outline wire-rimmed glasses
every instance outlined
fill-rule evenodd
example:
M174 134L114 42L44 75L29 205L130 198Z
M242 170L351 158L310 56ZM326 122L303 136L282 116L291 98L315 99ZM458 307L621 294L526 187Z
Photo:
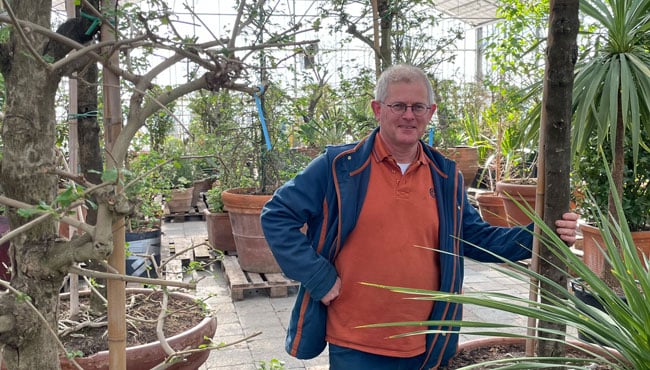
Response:
M399 115L406 113L407 108L411 108L412 113L416 116L421 116L425 114L430 108L430 107L425 104L421 103L411 104L413 105L408 105L404 103L398 102L399 103L387 104L382 102L380 103L388 107L389 107L392 112Z

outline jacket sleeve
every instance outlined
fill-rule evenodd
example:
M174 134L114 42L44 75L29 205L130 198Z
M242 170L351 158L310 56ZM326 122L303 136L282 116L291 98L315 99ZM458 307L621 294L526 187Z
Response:
M463 209L462 235L464 255L472 259L482 262L504 262L492 253L512 261L517 261L531 257L533 230L533 224L526 226L504 227L491 226L481 218L480 214L469 202L465 192L465 205Z
M279 188L263 208L261 216L262 227L266 239L278 263L287 277L299 281L313 299L320 300L334 285L337 275L334 265L326 258L320 255L316 250L323 221L324 207L327 188L332 182L329 174L328 163L325 155L321 155L309 164L302 172ZM301 230L306 223L315 230L308 230L306 235Z

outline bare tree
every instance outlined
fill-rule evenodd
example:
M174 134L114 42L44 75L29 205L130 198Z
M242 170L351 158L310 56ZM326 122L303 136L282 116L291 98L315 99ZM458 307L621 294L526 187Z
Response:
M168 9L140 14L132 21L143 32L135 37L125 38L117 31L116 42L98 42L84 31L89 29L87 23L77 18L69 20L55 32L51 28L52 0L2 0L6 13L0 14L0 22L10 26L10 36L0 44L0 71L5 78L6 90L2 136L4 147L1 172L2 195L0 201L7 206L12 232L2 239L11 239L10 255L12 263L11 289L21 293L0 292L0 345L6 366L10 369L59 369L58 358L63 353L54 337L57 324L58 294L65 276L74 264L85 261L105 261L113 251L112 220L130 212L130 203L117 185L115 177L105 176L103 184L92 184L89 178L71 176L62 172L57 165L55 129L55 96L62 78L100 63L129 85L128 109L125 123L105 160L115 161L118 172L124 163L130 141L149 117L174 100L201 89L211 90L228 89L253 94L258 90L246 77L256 64L250 61L262 50L289 48L300 44L293 36L301 30L301 25L290 25L278 32L271 32L267 26L272 12L263 0L238 2L237 15L230 34L202 43L181 35L175 26L173 14ZM73 204L56 204L57 186L61 176L76 180L84 188L77 203L92 195L97 203L96 225L82 224L65 216L61 220L81 229L84 233L68 241L57 237L56 218ZM123 54L137 50L164 50L170 56L140 74L107 62L110 55L117 50ZM198 72L171 90L154 90L154 79L178 63L186 63L195 67ZM84 0L84 6L102 21L119 26L117 22L102 17L109 12L100 12ZM248 39L239 41L248 34L258 34L260 29L269 34L263 42ZM313 44L318 40L308 40L305 45ZM120 21L128 15L120 14Z
M448 52L453 46L456 41L462 38L462 32L458 29L451 28L445 32L437 32L434 37L430 31L434 29L441 29L439 13L431 2L419 0L376 0L368 1L346 0L333 0L323 7L324 15L338 17L338 22L334 25L335 31L344 30L352 37L364 43L375 53L375 72L377 76L386 68L396 63L407 63L419 66L426 69L437 66L444 62L452 59L453 55Z

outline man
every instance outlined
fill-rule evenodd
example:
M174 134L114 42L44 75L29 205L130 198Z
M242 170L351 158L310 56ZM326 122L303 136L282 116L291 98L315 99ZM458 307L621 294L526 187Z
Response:
M275 193L262 212L262 224L266 238L278 262L287 276L301 282L287 335L286 350L297 358L315 358L329 342L330 370L369 369L428 369L444 365L456 352L458 334L431 334L389 338L394 335L427 327L357 328L365 324L389 322L462 319L462 306L453 303L407 300L404 295L359 284L365 282L397 286L461 293L463 277L463 256L487 262L498 262L496 257L472 245L477 245L511 260L530 258L531 233L524 227L494 227L484 222L469 201L456 165L420 140L436 108L431 85L424 72L414 66L396 65L386 70L379 78L371 107L380 126L358 143L331 147ZM568 213L556 223L561 238L571 244L575 241L577 215ZM300 229L306 224L308 230L303 234Z

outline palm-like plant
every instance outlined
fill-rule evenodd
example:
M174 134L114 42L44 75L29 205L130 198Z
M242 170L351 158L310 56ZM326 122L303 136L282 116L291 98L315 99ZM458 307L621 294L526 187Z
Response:
M588 24L585 28L588 39L593 41L576 66L572 96L573 100L572 141L574 158L580 158L581 154L592 155L590 145L611 147L611 169L614 187L622 200L625 168L625 151L632 151L635 165L639 157L639 150L650 150L643 141L641 133L650 129L650 0L581 0L580 5L581 12ZM525 140L535 139L539 131L541 103L533 107L523 122ZM540 95L542 84L538 83L529 88L524 98L528 100ZM609 212L617 221L619 217L614 204L611 191L608 203ZM616 280L610 273L611 269L605 268L604 280L616 287Z
M625 167L624 154L625 150L632 150L635 164L642 144L641 131L650 129L650 0L582 0L580 4L582 13L595 20L597 27L593 27L597 40L594 57L576 67L573 98L575 112L573 128L573 140L575 153L579 153L588 147L590 138L597 137L599 144L609 140L612 150L612 161L611 168L614 186L619 197L623 194L623 183ZM609 200L609 211L618 221L620 217L616 209L612 191ZM616 280L607 267L604 280L612 285L616 285ZM631 148L624 148L625 131L629 133Z

